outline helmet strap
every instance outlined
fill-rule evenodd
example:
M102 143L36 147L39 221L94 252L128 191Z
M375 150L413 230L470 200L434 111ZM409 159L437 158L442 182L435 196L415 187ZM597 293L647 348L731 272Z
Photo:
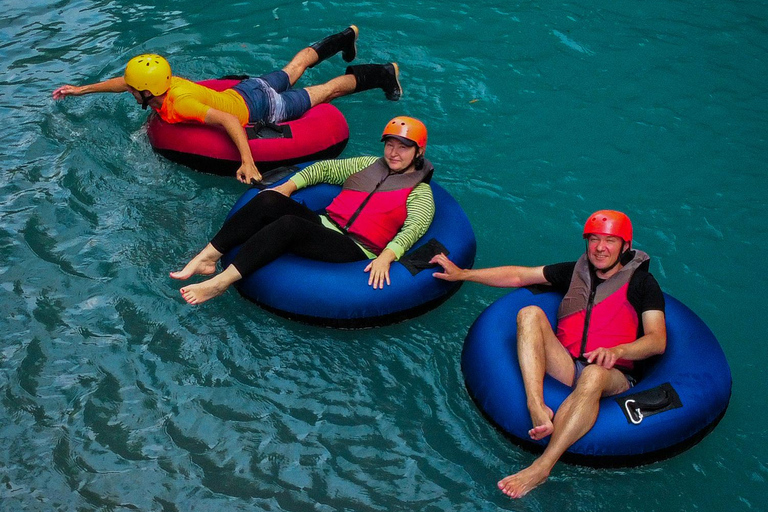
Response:
M626 255L630 252L631 246L626 242L622 240L622 251L618 256L615 262L607 268L600 271L604 274L610 272L614 268L621 263L622 265L625 264L624 260ZM590 241L586 240L586 244L585 253L587 256L587 261L589 261L588 255L589 253L588 246L589 248L589 242ZM625 244L627 244L627 249L623 249ZM592 266L591 262L588 263Z
M141 91L142 103L142 110L146 110L149 105L149 103L155 96L150 93L147 91ZM149 95L145 95L145 92L149 93L147 94Z
M416 153L418 154L414 157L413 164L416 170L422 170L424 167L424 156L425 155Z

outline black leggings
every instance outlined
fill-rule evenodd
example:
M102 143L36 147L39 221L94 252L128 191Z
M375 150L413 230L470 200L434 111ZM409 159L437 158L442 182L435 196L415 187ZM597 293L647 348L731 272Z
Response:
M287 252L303 257L328 262L347 262L367 259L366 255L350 237L323 226L319 216L304 205L300 204L278 192L268 190L258 194L226 221L220 230L210 242L217 251L225 253L241 244L241 248L232 263L243 277L250 274Z

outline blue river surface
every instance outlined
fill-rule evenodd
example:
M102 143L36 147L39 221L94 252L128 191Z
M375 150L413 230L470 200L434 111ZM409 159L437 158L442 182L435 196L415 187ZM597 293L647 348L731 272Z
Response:
M768 388L765 291L768 281L758 268L768 246L768 4L765 0L561 2L337 1L236 1L10 0L0 12L0 498L2 511L636 511L768 511ZM437 309L406 322L370 330L335 330L292 322L262 310L232 290L202 306L187 306L169 275L202 248L246 187L233 179L195 172L154 154L146 137L145 114L128 94L51 99L59 85L90 83L122 74L127 59L144 52L162 53L180 76L199 80L234 73L260 74L282 66L298 49L354 22L360 27L357 62L399 62L404 93L400 103L387 102L380 90L335 100L352 132L344 156L381 153L380 134L385 122L399 113L419 117L429 126L428 155L437 168L435 179L461 203L477 234L476 268L507 264L536 265L573 260L584 250L580 229L589 212L608 207L628 212L635 225L635 246L652 255L651 269L664 290L695 310L718 337L733 372L733 391L727 415L702 442L672 459L636 468L598 469L560 463L546 483L521 500L510 500L496 489L497 480L530 464L534 456L518 448L486 421L466 392L460 365L461 345L474 318L508 291L469 283ZM307 72L300 84L321 83L344 72L345 63L336 56Z

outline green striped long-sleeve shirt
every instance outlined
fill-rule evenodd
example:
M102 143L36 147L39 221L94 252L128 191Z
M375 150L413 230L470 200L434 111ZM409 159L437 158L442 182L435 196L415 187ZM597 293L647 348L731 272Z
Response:
M426 233L434 217L435 207L431 188L428 183L420 183L409 194L406 201L407 216L404 224L394 238L385 246L393 251L398 259L422 236ZM307 167L292 177L291 181L300 189L316 184L323 183L342 185L349 176L373 164L380 157L366 156L351 158L319 161ZM325 226L337 230L339 229L323 216L323 222ZM377 256L361 246L370 259Z

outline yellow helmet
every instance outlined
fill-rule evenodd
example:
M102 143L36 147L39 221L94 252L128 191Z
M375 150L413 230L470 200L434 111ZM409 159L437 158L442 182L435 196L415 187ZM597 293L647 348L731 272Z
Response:
M171 82L171 69L169 64L166 59L161 56L154 54L143 54L133 58L127 63L124 75L125 82L133 88L139 91L148 90L153 96L159 96L165 93L169 89Z

